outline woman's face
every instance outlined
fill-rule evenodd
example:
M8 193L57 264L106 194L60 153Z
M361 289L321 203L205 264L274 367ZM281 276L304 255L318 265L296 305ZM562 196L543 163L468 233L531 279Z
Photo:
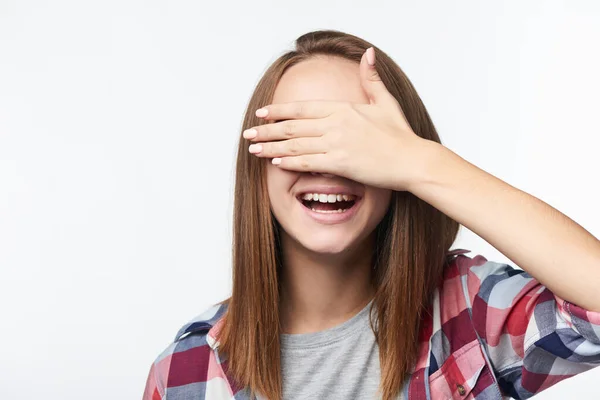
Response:
M384 216L390 203L391 190L373 187L339 176L318 173L289 171L273 165L268 158L267 163L267 181L269 197L273 213L283 229L282 235L287 235L306 249L319 253L337 254L363 241L374 229ZM282 77L274 94L273 103L283 103L310 100L328 100L370 104L369 100L360 83L359 64L336 57L319 57L304 61L289 68Z

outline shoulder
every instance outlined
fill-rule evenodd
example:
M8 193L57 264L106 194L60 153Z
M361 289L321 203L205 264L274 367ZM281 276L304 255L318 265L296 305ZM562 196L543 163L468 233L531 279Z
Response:
M491 261L479 254L466 255L470 250L459 249L449 252L438 294L439 298L438 305L443 322L456 320L459 326L471 319L473 308L487 307L491 304L508 306L512 304L523 290L527 290L535 283L529 274L508 264Z
M531 281L532 277L526 271L514 267L509 264L491 261L482 255L478 254L467 256L470 250L458 249L450 252L444 275L442 290L454 290L458 288L465 290L471 299L478 291L481 294L493 286L497 286L504 281L510 281L511 285L519 281L525 283Z
M206 382L209 365L216 360L210 344L209 332L221 318L227 309L227 303L218 303L210 306L187 322L178 330L172 343L157 356L153 363L152 368L156 385L161 393L179 391L191 390L189 385ZM182 395L185 393L177 393Z

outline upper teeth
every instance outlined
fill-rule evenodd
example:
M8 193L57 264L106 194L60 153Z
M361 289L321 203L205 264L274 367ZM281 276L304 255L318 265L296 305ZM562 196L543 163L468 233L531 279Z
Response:
M328 194L310 193L306 193L301 196L301 200L318 201L324 203L333 203L341 201L354 201L357 197L353 195L339 194Z

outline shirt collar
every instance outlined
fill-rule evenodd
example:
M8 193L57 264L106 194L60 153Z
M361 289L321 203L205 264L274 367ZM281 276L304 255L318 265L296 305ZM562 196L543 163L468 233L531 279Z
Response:
M471 252L470 250L464 249L455 249L447 252L447 257L449 257L455 255L460 255L465 254Z
M220 343L217 339L219 332L220 332L224 322L224 319L219 319L221 320L217 321L213 327L209 329L206 339L208 344L211 348L211 349L215 350L219 347Z
M222 327L224 320L221 318L227 309L227 303L216 303L184 325L175 336L174 343L194 333L206 333L206 340L208 344L212 349L216 349L220 345L216 338Z

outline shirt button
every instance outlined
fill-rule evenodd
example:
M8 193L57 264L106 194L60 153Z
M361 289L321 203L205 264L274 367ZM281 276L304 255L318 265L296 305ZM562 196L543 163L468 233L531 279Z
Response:
M466 392L466 391L463 385L458 384L457 386L458 392L461 396L465 394Z

